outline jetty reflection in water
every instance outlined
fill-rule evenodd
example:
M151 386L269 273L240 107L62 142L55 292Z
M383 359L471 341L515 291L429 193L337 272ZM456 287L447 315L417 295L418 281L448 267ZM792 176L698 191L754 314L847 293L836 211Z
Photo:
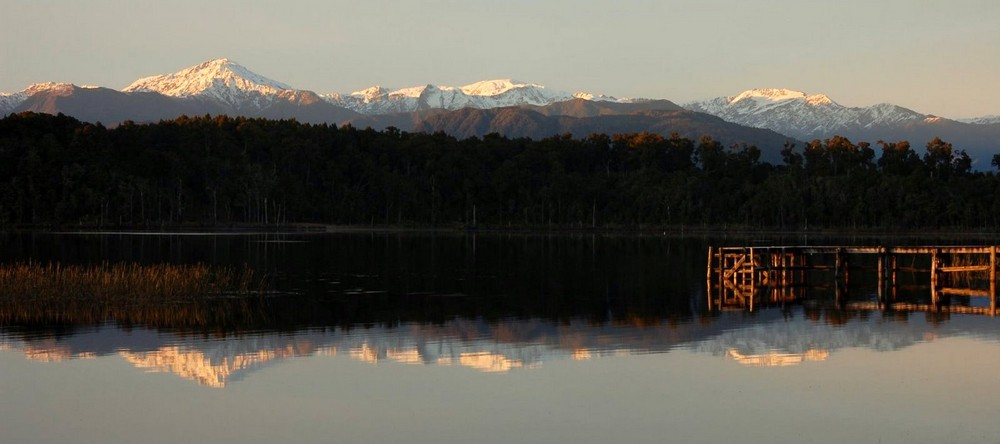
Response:
M706 286L711 309L745 309L809 299L821 299L816 294L832 289L832 306L843 309L922 311L937 313L970 313L997 316L998 247L994 245L965 246L773 246L709 248ZM862 290L860 300L856 295L858 287ZM902 265L908 258L910 266Z

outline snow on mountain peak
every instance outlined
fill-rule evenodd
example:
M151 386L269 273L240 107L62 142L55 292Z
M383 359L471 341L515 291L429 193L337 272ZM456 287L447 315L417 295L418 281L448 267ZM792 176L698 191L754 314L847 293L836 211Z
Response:
M64 96L72 93L75 85L68 83L45 82L41 83L36 83L32 84L23 90L13 93L0 93L0 114L8 112L14 109L33 95L42 92L50 92Z
M139 79L122 90L124 92L156 92L164 95L176 97L206 96L233 105L241 104L242 100L250 96L272 96L293 88L287 85L256 74L235 62L225 58L221 58L207 61L195 66L187 68L172 74L153 76Z
M494 80L486 80L459 87L465 94L475 96L493 96L501 94L514 89L527 87L544 89L544 86L536 84L531 84L511 79L498 79Z
M70 93L75 86L71 83L53 82L43 82L41 83L36 83L32 84L20 92L14 94L24 94L27 98L39 92L54 91L61 93Z
M1000 123L1000 115L987 115L972 118L968 118L956 119L960 122L981 125L997 124Z
M727 98L730 105L749 100L754 102L759 106L765 106L778 105L790 101L801 101L813 106L827 106L836 104L829 97L823 94L808 95L804 92L787 89L773 88L768 89L753 89L742 92L738 95Z
M806 102L810 105L815 106L832 105L836 104L827 96L823 94L817 94L805 97Z
M366 114L379 114L405 112L427 109L458 109L466 107L484 109L508 106L533 105L542 106L579 97L586 97L590 100L620 101L612 97L581 93L575 95L562 91L548 89L542 85L507 78L481 81L458 87L428 84L420 86L391 90L378 85L348 94L325 94L320 97L327 102ZM171 74L141 78L122 90L127 93L138 92L154 92L173 97L211 99L239 109L252 108L263 109L293 91L290 86L261 76L226 58L207 61Z
M412 98L418 98L427 93L425 92L438 90L445 91L452 91L456 88L445 86L440 86L440 87L430 84L420 86L404 88L393 91L389 93L390 96Z
M722 97L689 103L683 106L693 111L708 113L739 124L760 128L766 128L805 140L862 129L883 127L907 122L923 120L926 116L904 108L888 104L881 104L867 107L851 108L838 104L824 94L808 95L802 92L785 89L757 89L745 91L737 96Z
M365 114L380 114L406 112L427 109L458 109L468 107L480 109L527 105L542 106L578 98L595 101L632 102L632 99L621 99L604 95L598 95L582 92L573 94L563 91L549 89L542 85L507 78L481 81L458 87L428 84L420 86L390 90L377 86L347 94L325 94L320 97L331 103Z
M736 96L731 97L729 100L730 103L734 103L749 99L775 102L792 99L802 99L807 96L803 92L785 89L768 88L770 89L753 89L745 91Z
M362 99L366 103L374 101L389 94L391 91L378 85L376 85L366 89L352 92L350 95Z

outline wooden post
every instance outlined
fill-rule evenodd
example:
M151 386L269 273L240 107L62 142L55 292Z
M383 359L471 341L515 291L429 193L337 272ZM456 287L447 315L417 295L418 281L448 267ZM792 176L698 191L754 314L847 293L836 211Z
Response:
M724 271L725 256L724 249L720 247L718 254L718 264L717 262L718 270L718 276L717 276L719 292L720 302L724 300L726 294L724 284Z
M936 309L939 303L938 286L938 271L939 265L938 263L939 259L937 249L931 252L930 279L930 283L932 304Z
M713 257L713 250L712 246L708 246L708 251L706 285L706 291L708 302L709 311L713 309L712 284L712 273L713 269L712 265Z
M841 254L843 254L843 263L842 261L843 269L843 277L845 293L849 290L850 264L850 257L845 251Z
M781 258L781 285L786 287L789 286L788 277L788 269L790 266L790 258L788 253L783 252Z
M787 279L787 275L790 265L788 262L789 255L786 251L782 250L780 257L780 271L777 273L780 280L780 285L783 287L787 287L789 284Z
M885 260L884 249L881 250L878 256L878 271L877 286L878 284L877 292L879 308L883 310L885 309L885 297L884 293L885 283Z
M842 254L840 250L837 250L835 257L835 279L839 282L841 276L842 258Z
M801 258L799 266L801 267L800 272L800 283L804 288L807 284L807 274L808 262L807 255L803 253L800 257Z
M835 302L838 306L842 306L846 302L843 296L843 291L846 287L847 272L846 271L846 257L842 248L837 250L835 257Z
M891 276L891 297L893 302L895 302L897 298L897 284L898 256L895 254L891 254L890 258Z
M720 247L718 253L718 263L716 264L718 273L716 277L717 282L719 285L720 290L724 288L725 278L725 271L726 254L724 249ZM724 297L725 293L723 292L719 294Z
M991 316L996 316L996 311L997 295L996 291L997 269L997 248L995 245L990 247L990 271L989 275L990 285L990 312Z
M755 297L756 288L755 284L756 280L756 262L754 254L754 249L751 247L749 250L749 289L750 287L749 295L750 299L751 311L753 311L753 304Z

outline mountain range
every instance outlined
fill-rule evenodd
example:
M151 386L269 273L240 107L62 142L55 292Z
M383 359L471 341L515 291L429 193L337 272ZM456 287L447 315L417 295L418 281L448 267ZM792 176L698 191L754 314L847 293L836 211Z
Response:
M568 132L580 137L597 132L610 134L646 131L668 134L674 132L695 139L706 133L725 144L746 143L760 146L767 161L779 161L778 151L785 141L806 141L840 135L855 141L908 140L918 147L937 136L970 153L979 169L989 168L987 159L1000 150L1000 117L994 115L972 119L952 120L885 103L866 107L846 107L821 94L812 95L786 89L754 89L737 94L678 105L668 100L626 99L584 92L571 93L511 79L488 80L457 87L430 84L396 89L377 86L346 94L334 93L319 94L264 77L228 59L214 59L174 73L141 78L119 91L108 88L57 83L36 83L17 93L0 93L0 115L25 111L66 114L82 120L114 125L123 121L155 121L184 115L223 114L280 119L294 118L302 122L344 124L381 129L391 126L406 131L444 131L457 137L480 136L494 132L511 137L542 138Z
M873 143L879 140L891 141L908 140L917 147L938 136L959 149L964 149L975 159L988 159L991 155L1000 151L1000 116L989 116L973 119L954 120L919 112L893 104L885 103L864 107L846 107L821 94L810 95L785 89L753 89L734 96L721 97L683 104L686 109L711 114L730 122L757 128L767 128L800 140L826 139L834 135L840 135L855 141L867 141ZM981 169L989 167L988 163L976 166Z

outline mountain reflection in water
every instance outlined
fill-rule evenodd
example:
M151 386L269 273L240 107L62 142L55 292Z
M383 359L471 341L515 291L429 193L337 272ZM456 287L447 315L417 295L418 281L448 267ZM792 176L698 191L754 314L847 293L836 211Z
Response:
M859 348L888 352L898 350L920 342L954 336L974 337L991 341L1000 341L1000 332L994 319L978 316L953 316L948 323L922 322L918 316L908 322L873 312L839 325L820 322L787 311L769 310L754 314L735 312L725 313L707 322L642 324L594 323L580 318L561 323L539 319L507 319L493 323L481 320L457 319L439 324L406 323L395 326L374 326L362 328L318 328L287 332L260 332L218 337L141 328L123 328L110 324L46 334L36 331L30 333L9 329L0 330L0 350L17 351L29 359L48 362L117 355L141 370L173 373L207 387L221 387L244 378L261 369L292 358L311 356L341 356L375 365L390 363L441 366L457 366L494 373L542 367L545 363L558 360L578 360L651 353L665 353L679 347L753 366L782 366L836 359L838 349Z
M267 280L264 292L175 298L167 305L147 296L138 306L131 297L106 299L96 306L77 293L53 292L51 303L12 294L0 299L0 394L0 441L7 442L368 442L498 443L719 442L994 442L1000 427L994 419L1000 380L989 376L1000 366L1000 318L946 310L914 311L931 301L918 278L903 276L896 304L885 304L864 272L852 272L849 288L821 287L772 300L767 292L749 309L712 306L705 270L709 245L876 244L865 239L715 239L651 235L415 233L237 234L221 235L0 233L0 263L119 264L204 264L209 269L250 269ZM955 296L948 308L982 306L977 299Z
M820 290L808 303L782 302L754 312L712 310L705 298L706 247L717 240L663 236L394 234L386 233L201 235L63 234L28 233L0 236L0 250L6 263L59 261L68 264L122 263L133 264L207 264L211 267L249 268L269 280L267 293L241 298L214 298L170 305L120 303L114 299L100 307L75 298L73 304L37 303L16 298L0 302L0 348L21 352L29 359L48 362L119 355L140 370L174 373L208 387L222 387L275 363L306 356L338 356L374 364L393 363L464 367L485 372L501 373L541 367L547 362L666 352L681 348L751 366L821 365L846 347L888 352L940 337L967 336L995 341L1000 335L1000 324L990 316L844 309ZM871 289L854 288L852 294L867 302ZM794 243L809 244L809 238L796 238Z

